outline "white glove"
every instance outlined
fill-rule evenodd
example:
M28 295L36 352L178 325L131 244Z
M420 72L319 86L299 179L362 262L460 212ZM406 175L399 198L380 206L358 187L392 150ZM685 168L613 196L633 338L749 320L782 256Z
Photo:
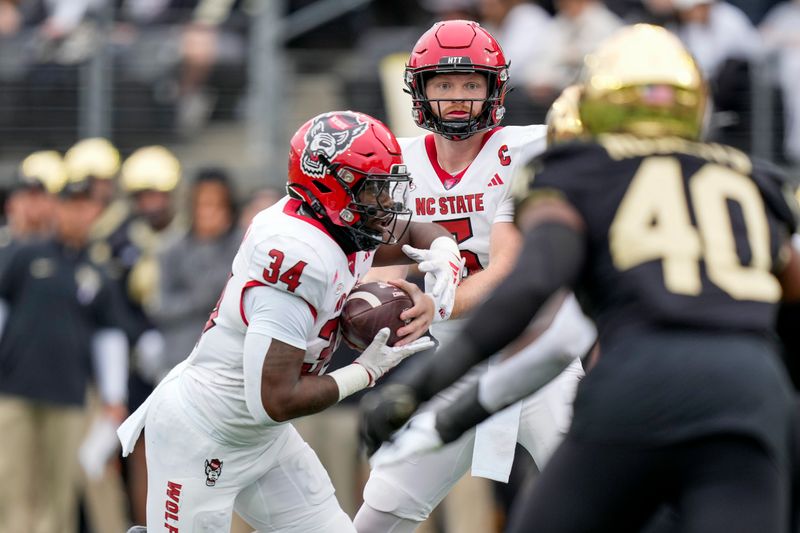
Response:
M373 386L378 379L405 359L415 353L435 347L435 343L427 336L421 337L409 344L398 347L387 346L387 342L390 335L390 330L388 327L380 330L375 336L373 340L364 350L359 357L355 359L354 363L363 366L370 378L369 386Z
M373 469L383 465L394 464L429 451L435 450L443 446L442 440L435 427L436 413L432 411L426 411L412 418L407 426L397 431L391 441L385 443L370 459L370 465Z
M426 273L425 278L426 293L433 297L436 308L434 323L449 318L454 304L456 288L460 282L464 263L457 245L454 240L448 237L438 237L431 244L430 249L418 249L405 244L401 250L410 258L419 263L419 271Z

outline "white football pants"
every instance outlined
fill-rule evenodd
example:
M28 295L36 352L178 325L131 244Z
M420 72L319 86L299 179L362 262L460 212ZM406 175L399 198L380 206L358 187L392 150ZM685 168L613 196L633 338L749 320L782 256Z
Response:
M355 533L354 527L337 502L330 479L314 452L299 436L293 426L286 423L276 437L258 446L240 447L220 444L195 425L178 400L177 381L164 385L153 400L147 415L145 435L148 472L147 532L198 533L217 533L229 531L233 509L260 532L303 533Z

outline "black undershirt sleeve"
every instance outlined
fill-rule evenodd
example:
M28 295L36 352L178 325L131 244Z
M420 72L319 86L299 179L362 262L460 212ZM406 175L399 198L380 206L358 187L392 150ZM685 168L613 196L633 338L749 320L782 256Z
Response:
M514 269L467 321L464 328L454 341L441 347L435 357L406 378L406 384L415 389L419 402L426 401L453 383L475 365L496 353L518 337L527 327L537 312L553 293L562 287L574 284L580 273L586 253L585 234L562 223L546 222L534 228L526 234L524 245Z

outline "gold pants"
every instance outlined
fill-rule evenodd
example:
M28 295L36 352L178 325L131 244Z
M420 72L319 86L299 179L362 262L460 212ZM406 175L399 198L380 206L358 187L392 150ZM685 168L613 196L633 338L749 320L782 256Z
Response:
M0 440L0 471L5 479L0 485L0 533L74 533L77 529L77 493L79 486L78 450L85 432L85 420L86 412L83 407L68 407L35 403L20 397L2 395L0 399L0 426L2 433Z

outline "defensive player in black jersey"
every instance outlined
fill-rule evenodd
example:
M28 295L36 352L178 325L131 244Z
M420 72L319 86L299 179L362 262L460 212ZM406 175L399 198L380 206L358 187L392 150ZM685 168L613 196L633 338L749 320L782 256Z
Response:
M561 287L572 287L599 328L600 356L579 387L571 430L538 481L524 516L512 524L511 531L555 532L638 531L664 503L678 511L681 532L778 533L789 528L789 445L793 404L788 378L772 341L775 313L781 299L800 299L800 257L788 241L795 228L795 204L777 173L729 147L700 142L707 91L694 61L678 40L661 28L639 24L621 31L587 58L579 114L593 141L561 145L542 156L531 190L525 248L514 271L466 324L462 337L441 349L449 352L406 382L387 389L364 409L367 431L401 421L410 407L422 403L478 361L498 351L520 334L547 299ZM394 439L400 455L408 447L421 449L449 441L486 415L477 387L465 392L462 400L400 432ZM531 375L531 382L540 387L543 376Z

